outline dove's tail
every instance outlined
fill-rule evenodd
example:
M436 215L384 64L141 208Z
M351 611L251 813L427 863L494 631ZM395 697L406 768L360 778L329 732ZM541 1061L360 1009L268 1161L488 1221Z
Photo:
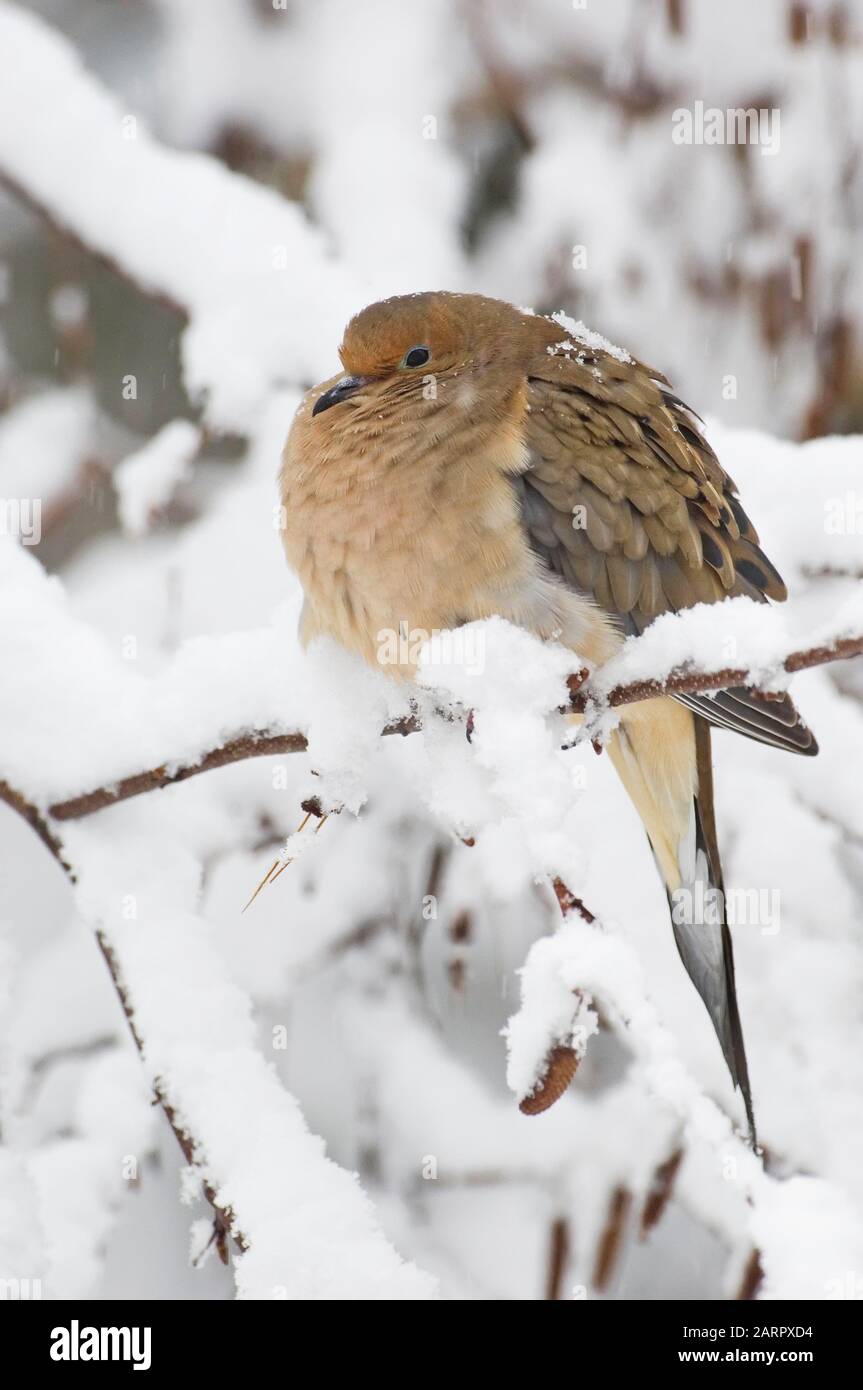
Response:
M731 935L726 921L724 889L714 821L710 731L709 723L673 700L662 698L631 706L607 745L609 754L643 822L668 895L675 939L684 965L708 1010L734 1083L742 1093L752 1141L755 1145L755 1126L745 1050L736 994Z

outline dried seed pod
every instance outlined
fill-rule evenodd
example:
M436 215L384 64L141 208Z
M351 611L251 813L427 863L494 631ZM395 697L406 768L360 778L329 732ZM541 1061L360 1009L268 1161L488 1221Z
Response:
M572 1046L556 1045L548 1054L542 1076L532 1092L520 1100L519 1109L524 1115L536 1115L542 1113L552 1106L563 1094L569 1086L577 1069L579 1058Z

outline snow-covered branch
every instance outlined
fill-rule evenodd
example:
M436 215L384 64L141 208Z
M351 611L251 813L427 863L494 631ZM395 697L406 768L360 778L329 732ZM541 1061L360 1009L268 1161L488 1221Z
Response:
M175 784L208 771L251 758L303 752L309 747L307 737L299 731L280 733L244 731L205 752L192 763L179 765L166 759L161 765L119 779L116 783L54 802L49 809L50 816L57 821L76 819L141 794ZM735 686L760 687L766 678L747 667L724 667L718 670L696 670L690 663L673 669L663 676L646 677L596 692L582 672L569 677L570 699L569 710L575 713L596 712L604 708L613 708L666 694L712 691ZM789 674L863 654L863 634L838 638L831 644L822 644L791 652L780 661L780 669ZM387 722L380 735L409 735L422 729L420 716L411 714Z
M127 111L83 67L71 44L37 18L4 2L0 6L0 46L5 68L0 90L0 183L67 237L188 320L183 340L184 368L190 395L205 397L210 423L240 432L251 426L272 382L326 376L346 313L360 306L362 292L328 255L323 239L298 209L272 191L231 173L214 159L164 147L150 136L139 117Z
M352 1176L327 1159L322 1142L307 1129L296 1103L281 1087L254 1044L247 1002L189 920L142 938L104 914L95 934L116 992L158 1100L186 1160L190 1178L213 1209L215 1245L226 1263L225 1240L230 1237L236 1247L239 1297L274 1299L305 1297L406 1300L436 1298L435 1281L399 1257L379 1231L371 1204ZM82 908L94 912L99 899L112 900L98 879L110 881L110 874L94 873L81 841L71 854L47 828L37 808L0 783L0 796L36 830L78 889ZM311 1201L315 1220L309 1226L303 1217Z
M769 1298L791 1297L795 1290L809 1297L823 1297L834 1273L837 1221L849 1221L847 1237L857 1248L863 1240L863 1225L848 1204L835 1209L836 1197L817 1179L798 1175L791 1181L749 1150L726 1116L689 1074L644 987L641 966L634 951L604 928L560 883L555 885L564 921L557 933L534 943L521 974L521 1007L507 1025L510 1088L524 1097L521 1108L525 1114L541 1113L556 1101L569 1084L598 1020L591 1004L633 1041L632 1086L643 1087L676 1122L671 1150L656 1167L646 1187L642 1175L642 1236L656 1224L666 1207L684 1158L705 1148L746 1202L751 1247L738 1276L737 1299L755 1298L766 1278ZM593 1285L600 1290L606 1286L626 1232L633 1193L629 1185L619 1182L611 1193L606 1221L597 1241ZM782 1267L787 1225L815 1219L823 1212L825 1218L807 1268L789 1277Z

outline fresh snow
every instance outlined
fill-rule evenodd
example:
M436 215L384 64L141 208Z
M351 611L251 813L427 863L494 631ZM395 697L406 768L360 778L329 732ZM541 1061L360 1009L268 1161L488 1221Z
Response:
M479 79L450 0L436 7L313 5L263 21L244 3L208 8L160 0L160 77L171 96L148 123L129 92L111 96L59 34L22 9L0 2L0 168L58 223L182 313L182 379L203 423L173 420L120 464L115 480L125 529L94 537L55 577L25 547L0 535L0 776L41 807L155 766L184 767L240 731L304 731L310 753L246 761L57 827L78 880L73 889L26 824L1 804L0 1015L0 1276L42 1279L45 1297L160 1294L268 1299L537 1298L546 1276L550 1226L564 1216L575 1233L565 1296L588 1283L612 1192L625 1186L639 1210L658 1166L685 1148L671 1209L645 1246L628 1245L613 1296L689 1293L732 1296L753 1245L761 1251L767 1299L855 1297L863 1247L863 1064L859 757L863 727L855 665L781 675L787 652L860 631L863 558L859 436L792 444L708 418L708 434L793 596L783 608L737 601L662 619L594 677L597 728L608 689L687 665L746 668L771 686L788 685L822 747L818 759L795 759L718 732L714 744L719 830L729 888L764 896L764 915L735 927L737 970L761 1137L773 1157L767 1174L740 1138L741 1111L703 1007L683 974L644 833L607 763L558 711L578 656L493 619L430 642L415 689L399 688L324 642L303 654L295 637L302 596L280 553L273 486L279 451L302 389L331 372L349 313L383 294L440 286L554 304L565 296L543 278L578 239L589 243L590 269L578 310L669 372L698 408L717 404L725 362L740 376L739 420L793 429L811 383L805 365L774 370L741 315L670 314L693 248L726 244L741 219L725 158L692 163L684 149L669 181L665 111L612 140L604 118L579 121L551 89L529 98L536 148L520 167L518 205L468 262L459 233L469 179L445 118ZM88 386L30 384L0 418L0 498L62 502L94 449L96 408ZM687 18L715 69L716 100L781 87L790 70L762 56L786 7L765 4L746 54L727 48L728 17L705 6ZM245 127L300 158L313 151L305 213L196 149ZM200 514L176 529L152 527L213 430L244 437L243 460L202 493ZM828 226L831 256L841 251L829 186L813 190L789 123L789 160L753 160L759 191ZM571 50L573 14L541 0L541 24L498 19L501 59L541 64ZM584 1053L571 1092L540 1118L518 1113L553 1043L570 1040ZM212 1230L205 1182L250 1242L230 1267L183 1268ZM577 15L583 53L621 52L627 37L610 6ZM823 132L832 117L803 53L796 120ZM97 930L114 955L144 1046L140 1061L95 944ZM684 43L652 35L645 70L686 75ZM629 354L560 313L564 351ZM155 1083L197 1147L187 1166L151 1097ZM559 874L597 918L562 920L548 882ZM83 296L64 283L48 306L60 329L81 322ZM413 696L425 727L409 739L377 737ZM635 255L657 267L643 296L620 290ZM255 883L283 852L296 859L242 914ZM753 243L738 256L746 276L764 272L764 247ZM308 796L332 814L296 836ZM345 122L345 110L369 102L370 122ZM332 57L321 69L303 61L309 47Z
M201 431L188 420L175 420L162 427L143 447L122 461L113 472L114 484L118 495L120 519L124 529L131 535L141 535L148 527L154 514L170 502L180 484L190 476L190 465L201 443Z
M551 315L552 319L562 327L571 339L575 339L580 347L605 352L622 363L632 362L630 354L597 332L586 327L583 322L574 320L561 310ZM574 343L568 340L547 349L551 353L577 351Z

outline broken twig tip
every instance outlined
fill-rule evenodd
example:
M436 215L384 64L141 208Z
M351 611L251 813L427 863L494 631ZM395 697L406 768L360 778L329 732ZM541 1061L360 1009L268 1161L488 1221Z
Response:
M567 677L567 686L571 696L576 694L587 681L591 673L589 667L582 667L578 671Z
M555 877L552 884L562 916L567 919L572 912L577 912L586 923L591 924L597 920L580 898L571 891L561 878Z

